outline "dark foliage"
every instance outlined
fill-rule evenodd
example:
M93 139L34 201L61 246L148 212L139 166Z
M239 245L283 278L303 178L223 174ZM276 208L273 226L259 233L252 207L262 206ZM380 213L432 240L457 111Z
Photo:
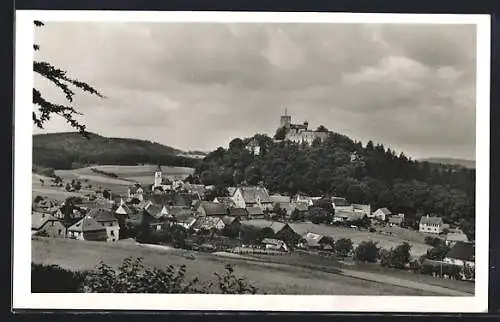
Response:
M343 238L337 240L334 244L335 251L337 255L338 256L342 257L346 257L350 254L353 249L353 244L351 239Z
M85 272L75 272L63 269L56 265L51 265L47 266L39 264L32 263L31 268L31 289L32 293L75 293L79 291L79 287L83 282L87 273Z
M291 195L300 192L311 195L342 196L354 203L370 204L373 209L390 206L392 211L405 214L405 225L417 228L421 216L425 214L436 214L443 217L447 223L459 225L469 237L474 237L475 197L475 170L458 166L434 164L416 161L383 146L369 141L365 146L341 134L333 133L322 143L305 146L286 141L275 143L268 137L265 153L257 158L244 149L233 149L227 150L220 148L210 153L196 168L195 173L205 185L221 183L228 185L262 182L273 192ZM353 162L350 156L354 153L358 156Z
M354 259L360 261L365 262L369 262L373 263L376 262L379 255L379 250L378 243L373 241L362 241L356 248L354 252Z

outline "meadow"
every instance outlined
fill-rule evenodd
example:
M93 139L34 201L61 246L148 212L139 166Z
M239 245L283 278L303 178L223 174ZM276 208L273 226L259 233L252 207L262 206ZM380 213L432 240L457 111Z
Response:
M291 265L249 260L241 256L226 256L168 248L149 247L131 242L106 243L35 237L32 241L32 262L40 264L55 264L67 269L78 270L93 269L102 261L112 266L117 267L125 257L142 257L145 264L154 267L163 268L170 264L175 265L187 265L187 277L197 277L202 281L212 280L215 272L222 272L226 263L234 264L235 274L246 278L259 289L259 293L275 294L358 295L402 295L413 296L424 295L428 296L437 295L468 295L462 293L443 288L422 283L412 283L409 287L399 280L388 283L381 282L382 278L377 281L370 280L366 278L352 277L331 273L309 268ZM194 254L194 259L185 258L187 254Z

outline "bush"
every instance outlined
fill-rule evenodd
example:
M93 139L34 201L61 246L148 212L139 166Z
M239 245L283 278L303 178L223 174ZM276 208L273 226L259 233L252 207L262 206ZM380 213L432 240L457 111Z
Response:
M435 247L439 245L443 244L443 240L437 237L428 236L426 237L425 238L425 243L428 245Z
M347 257L353 249L353 244L351 239L343 238L341 238L334 243L334 248L337 255L341 257Z
M31 293L75 293L80 291L79 287L83 282L87 273L88 272L73 272L62 268L56 265L44 265L31 263Z
M403 244L397 246L394 250L391 250L390 262L391 266L400 269L404 268L407 263L409 263L410 257L410 253L411 245L406 242L401 243Z
M444 244L441 244L436 246L431 249L427 250L426 256L428 259L441 261L441 259L442 261L448 252L449 252L450 248Z
M372 263L377 261L379 250L378 244L377 242L369 241L362 241L355 250L354 255L354 259L359 261L366 262L372 262Z

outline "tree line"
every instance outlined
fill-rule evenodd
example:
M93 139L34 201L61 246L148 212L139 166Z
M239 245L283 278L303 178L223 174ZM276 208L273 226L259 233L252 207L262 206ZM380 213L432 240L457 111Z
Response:
M415 161L405 155L370 141L365 145L346 136L332 132L323 142L319 140L314 141L311 146L287 141L275 142L272 138L261 134L245 139L236 138L231 141L228 150L220 147L206 156L195 168L194 179L204 184L223 186L246 184L254 185L262 182L272 192L290 195L301 193L312 195L343 196L353 203L371 204L372 208L387 207L392 211L404 213L407 219L417 221L422 215L433 214L443 217L447 223L459 225L473 240L475 216L475 170L457 166ZM260 148L260 155L255 155L246 149L246 145L252 138L258 141Z

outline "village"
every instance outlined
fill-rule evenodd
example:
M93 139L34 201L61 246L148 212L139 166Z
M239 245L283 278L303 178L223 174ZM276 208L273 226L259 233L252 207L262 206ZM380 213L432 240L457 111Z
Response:
M438 278L449 278L467 280L474 280L474 245L460 229L445 223L441 217L431 214L423 215L416 228L406 224L404 213L391 213L390 206L372 210L370 205L354 204L342 197L310 196L299 194L291 196L270 193L264 185L226 187L227 194L218 197L214 187L190 183L185 180L166 178L160 165L151 176L152 185L135 184L130 186L125 194L116 194L108 190L98 190L93 194L84 194L60 202L39 196L35 197L32 208L32 235L47 238L64 238L84 241L97 241L105 243L114 243L133 240L145 244L168 245L172 247L190 250L189 259L196 259L196 252L222 252L267 258L297 254L307 254L321 258L340 258L345 262L356 257L356 249L364 246L371 241L375 241L379 248L390 252L404 241L411 246L409 260L399 268L414 269L416 265L427 268L418 270ZM379 254L375 258L362 259L370 262L383 262ZM438 256L429 256L443 251L447 251ZM69 186L81 184L73 181ZM59 181L56 186L63 187Z

